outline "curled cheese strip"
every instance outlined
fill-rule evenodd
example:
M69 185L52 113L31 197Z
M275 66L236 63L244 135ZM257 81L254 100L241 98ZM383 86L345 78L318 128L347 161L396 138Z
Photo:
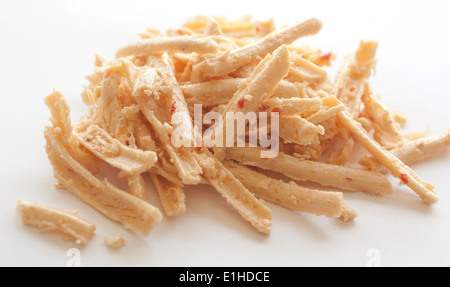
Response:
M99 115L100 122L93 121L91 122L102 126L105 130L100 129L92 134L88 133L88 137L95 136L95 140L91 138L83 139L78 135L78 140L83 144L89 144L97 150L97 156L114 167L121 169L120 177L127 176L127 180L130 193L135 196L142 199L146 199L145 181L139 173L146 171L145 164L149 167L153 166L157 159L156 155L151 148L147 149L146 155L141 157L142 151L138 150L136 146L138 143L147 147L154 147L154 142L148 129L142 119L137 105L125 106L125 98L130 102L129 89L123 87L122 81L123 72L114 66L109 68L103 67L103 78L101 88L101 92L97 102L94 103ZM108 156L119 152L124 149L129 153L134 154L134 158L117 158L124 156L121 155L110 160L115 162L108 162L108 158L101 157L101 153L106 151ZM91 128L92 124L87 121L82 121L77 125L77 130L85 132L87 128ZM143 170L133 171L123 169L123 167L134 168L128 165L129 163L135 167L140 165ZM96 136L96 132L104 136ZM85 147L89 150L89 146Z
M249 222L260 232L269 236L271 227L271 211L248 190L226 167L218 160L206 151L204 153L196 154L197 159L203 170L203 176L228 202L232 207L236 209L243 218Z
M107 155L112 155L124 149L130 150L138 160L132 159L119 160L119 165L106 161L114 167L121 169L120 177L127 176L127 180L130 193L135 196L142 199L146 199L145 181L139 173L149 169L134 171L124 170L123 167L128 167L129 163L142 166L139 162L143 162L143 168L147 164L154 162L149 167L153 166L157 159L156 154L152 150L155 144L147 127L141 117L138 106L134 104L131 106L123 106L128 101L130 101L129 90L124 88L122 84L122 79L123 73L119 70L112 67L108 68L103 68L103 77L100 96L97 101L93 101L99 121L91 120L91 123L87 120L82 121L78 124L76 130L86 132L86 129L96 124L102 126L104 130L101 129L97 132L104 137L95 137L94 141L90 138L85 140L78 136L79 142L87 144L97 143L92 146L99 153L107 151ZM140 158L142 151L138 150L136 145L138 144L147 146L147 150L153 158L144 163L149 154ZM100 159L108 160L100 155ZM95 131L94 134L88 134L88 137L95 135ZM111 160L117 161L117 157ZM123 104L119 99L122 99Z
M57 129L53 128L47 127L45 131L45 137L47 141L47 154L54 168L54 176L64 187L85 202L93 207L106 216L113 220L123 224L125 228L135 230L145 236L162 220L162 216L159 210L150 204L128 193L117 188L108 182L99 180L75 160L70 155L63 143Z
M376 63L375 56L378 45L378 43L370 41L362 41L358 50L354 56L348 56L335 81L331 94L336 95L346 106L354 117L359 117L361 109L362 97L366 91L366 82L374 68Z
M327 96L321 99L323 108L310 116L307 120L312 123L317 125L318 124L322 123L332 118L339 112L344 110L345 106L334 96Z
M246 79L233 78L229 79L216 80L202 83L194 84L190 84L181 86L182 91L190 105L195 104L201 104L205 106L213 106L223 104L227 104L232 97L238 89L241 82Z
M176 79L172 68L165 57L159 64L163 67L157 69L145 67L137 71L138 75L133 84L134 88L133 94L136 99L143 100L145 99L150 106L152 110L162 123L167 122L175 129L179 129L187 141L192 141L193 132L193 125L186 102L185 98L180 88Z
M373 121L391 138L394 143L401 143L407 140L405 136L401 132L400 125L396 121L393 116L384 106L380 101L371 95L364 95L362 98L366 111Z
M329 120L337 115L337 114L345 109L344 105L339 105L327 109L323 109L315 113L309 117L308 117L307 121L313 124L317 125Z
M405 184L418 194L423 201L428 204L433 204L437 202L438 198L433 186L425 181L415 174L415 172L400 160L385 149L372 139L359 123L352 119L352 116L346 111L338 113L339 122L348 129L359 143L365 147L378 161L391 171L392 175L400 179Z
M156 144L152 137L149 129L143 121L140 115L137 114L128 120L132 122L134 133L135 143L132 148L138 148L144 151L151 151L153 152L156 148ZM140 175L133 175L127 177L129 188L131 194L140 198L146 200L146 186L144 178ZM152 168L156 165L153 165L152 167Z
M188 36L182 36L178 37L156 38L142 40L135 43L128 44L117 51L117 58L132 56L145 56L153 54L160 54L165 52L174 53L188 53L209 54L216 54L218 51L218 46L216 42L210 39L190 37Z
M328 156L327 160L328 164L343 165L348 162L353 151L354 147L354 141L350 133L345 129L337 127L337 133L333 137L337 136L344 140L344 147L333 150ZM327 111L333 114L334 120L337 113L345 110L345 106L334 96L329 96L327 97L322 98L324 105L326 105L333 107ZM314 115L310 117L313 121L318 121L322 117Z
M162 143L167 153L173 161L173 163L179 171L179 175L185 184L190 184L194 185L200 183L201 168L193 157L189 149L181 148L177 148L172 144L171 135L175 128L185 131L181 134L189 141L192 142L192 138L193 124L183 95L172 73L166 68L158 69L146 67L139 69L128 64L125 65L128 74L133 86L133 95L142 112L152 126L155 132ZM179 119L176 121L170 120L175 116ZM175 125L170 125L169 121ZM163 86L167 88L162 90Z
M158 192L160 199L165 211L168 216L179 216L186 213L185 195L184 193L182 184L175 184L171 182L162 176L155 173L150 173L153 182Z
M173 165L170 161L170 157L166 154L168 153L161 151L159 153L159 162L157 162L150 172L158 175L169 181L171 183L177 186L183 186L182 180L178 177L178 171L174 164ZM167 157L168 159L165 158Z
M159 155L160 161L155 164L150 171L150 175L160 196L160 199L168 216L178 216L186 212L185 199L185 194L184 194L182 181L178 177L176 167L166 160L167 154L160 150ZM149 130L141 127L142 131L136 133L136 143L138 147L144 150L156 150L155 144L151 138ZM139 197L142 198L139 194L144 193L145 189L145 182L140 174L137 179L134 177L129 181L130 189L130 193ZM133 123L137 123L135 119Z
M276 180L231 161L225 161L224 164L241 182L246 187L261 199L275 203L292 210L310 213L320 216L335 217L340 217L343 197L343 194L338 192L326 192L304 188L292 182L286 183L280 180Z
M345 130L346 131L342 131L340 136L345 142L343 147L332 151L327 160L327 163L331 164L340 165L344 165L348 162L353 151L355 142L354 141L350 133Z
M295 82L306 82L312 84L319 84L324 82L327 78L327 71L318 66L311 62L301 57L292 57L292 61L294 65L291 67L288 78Z
M409 166L415 163L433 156L437 153L441 151L450 144L450 129L448 131L440 135L428 138L424 138L409 142L398 148L389 151L405 164ZM387 173L388 171L385 167L378 162L373 156L366 156L361 159L359 163L365 167L370 170L378 171L383 173Z
M335 98L337 106L343 102L354 118L360 118L361 110L362 98L371 92L367 81L375 67L376 62L375 57L378 43L370 41L362 41L357 52L352 56L347 57L343 67L338 74L331 92L339 98L342 102ZM351 135L347 130L339 129L339 136L346 141L343 148L333 151L328 159L328 163L337 164L345 164L349 159L354 147L354 141ZM369 121L371 127L375 125ZM339 111L341 114L343 111Z
M70 148L72 147L76 147L79 145L78 141L71 131L73 130L72 123L70 117L70 109L68 104L61 92L55 90L52 94L48 95L45 99L45 103L48 107L51 113L51 117L50 119L54 127L58 128L63 136L62 139L64 143L68 148L72 156L90 171L94 173L98 172L98 164L95 157L88 153L77 148Z
M126 126L124 122L124 118L121 113L123 107L119 99L122 95L122 93L120 85L122 81L122 73L114 67L104 68L103 77L100 88L100 95L95 106L99 111L101 126L104 129L109 133L117 138L123 139L125 136L122 129L126 130Z
M156 151L156 143L151 133L151 129L146 123L145 119L143 115L140 111L139 105L134 105L129 107L124 108L121 112L122 116L126 119L128 126L133 133L134 141L129 141L130 145L134 148L138 148L145 151ZM124 144L127 144L126 140Z
M296 158L280 152L276 159L264 159L260 158L262 148L249 148L244 150L239 148L227 148L226 157L239 162L242 164L258 167L266 170L278 172L294 180L316 182L325 187L329 186L339 188L344 190L365 192L376 195L385 194L392 194L392 187L388 179L383 174L358 169L332 165L311 161Z
M241 67L249 63L257 57L263 57L274 51L279 47L286 44L287 45L292 43L299 38L316 34L321 30L322 24L318 19L313 18L302 23L299 23L274 32L268 35L259 42L232 51L228 54L203 62L198 68L202 72L210 77L215 77L224 75L235 71Z
M161 221L162 216L158 209L154 207L150 204L131 195L117 188L106 181L101 181L96 177L78 161L79 149L78 143L67 145L68 137L74 138L72 130L68 131L64 127L71 127L70 120L70 112L60 113L53 110L57 106L68 111L67 103L64 98L60 93L54 93L46 98L46 103L52 112L52 116L53 127L46 127L44 134L47 142L46 148L48 157L53 166L54 172L54 176L58 181L58 183L71 192L106 216L121 223L127 228L136 230L146 236L154 226Z
M142 111L152 125L156 134L157 134L161 141L168 155L173 159L173 164L177 167L178 173L184 184L191 185L198 184L201 180L200 175L201 171L200 167L193 157L190 151L186 151L177 149L171 144L170 134L174 129L166 124L162 124L155 116L151 110L147 102L139 98L136 99Z
M318 111L322 105L322 101L319 99L297 98L282 99L282 98L273 97L264 101L262 105L259 110L262 111L272 111L277 108L283 115L289 115L300 114L306 111Z
M222 114L222 119L227 119L227 113L240 112L245 114L249 112L257 112L260 108L264 101L272 96L276 87L287 74L289 70L290 63L289 58L289 51L286 45L283 45L274 52L273 56L269 54L264 59L256 68L251 75L246 81L241 83L238 90L228 104ZM224 154L224 148L214 148L215 156L222 160ZM223 130L218 129L218 133L223 133Z
M285 143L295 143L301 145L315 145L320 143L319 136L324 134L325 130L322 126L317 126L311 123L304 119L300 116L296 115L284 116L283 115L280 117L279 128L279 136L283 139Z
M264 100L265 100L272 96L277 86L288 73L290 64L289 59L289 51L287 46L283 45L272 54L274 55L268 55L256 68L250 77L246 81L241 83L238 90L229 102L227 107L223 114L224 116L228 112L241 112L245 113L258 111Z
M247 79L235 78L218 80L196 84L191 84L180 86L183 92L189 105L200 104L204 106L214 106L228 103L239 88L240 84ZM273 97L286 99L299 97L299 89L293 84L284 80L279 83L274 92Z
M73 240L78 244L86 245L89 240L95 232L96 228L94 224L80 217L73 213L36 203L23 201L19 201L17 206L22 216L23 223L38 228L41 232L54 231L59 231L66 235L69 238Z
M73 131L72 123L70 117L70 109L66 99L61 92L55 90L52 94L48 95L45 99L45 103L48 107L50 111L51 115L50 121L51 121L53 126L60 129L63 136L63 139L67 139L67 144L73 144L73 138L72 129Z
M143 151L133 148L128 147L122 144L117 140L110 136L106 131L95 125L90 125L81 130L77 130L74 134L82 145L98 157L112 166L121 170L124 176L137 175L147 171L152 168L155 163L158 159L156 153L151 151Z

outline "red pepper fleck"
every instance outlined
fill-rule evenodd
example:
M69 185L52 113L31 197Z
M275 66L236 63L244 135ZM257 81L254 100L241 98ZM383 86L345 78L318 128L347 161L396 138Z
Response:
M407 175L402 173L400 176L401 181L405 184L405 185L409 183L408 177Z
M198 152L196 153L200 153L202 151L202 147L196 147L196 149L194 149Z
M261 29L260 28L258 25L256 28L256 32L259 33Z
M269 107L267 105L263 104L262 104L259 109L259 111L266 111Z
M238 101L238 106L240 109L244 108L245 103L245 99L242 99Z
M350 92L354 92L356 89L357 88L353 87L350 89Z
M279 113L280 114L281 113L281 109L278 107L277 107L273 109L272 112L273 113Z
M177 32L180 36L181 35L184 33L181 29L178 29Z
M346 178L347 181L352 182L353 180L354 179L348 178Z
M126 140L125 143L128 147L130 144L129 140Z
M332 55L331 51L330 53L324 54L322 57L323 60L330 60L332 56Z
M209 58L210 59L206 59L202 61L202 64L210 65L213 61L213 59Z
M174 102L173 103L171 107L171 111L172 113L176 111L177 106L175 105L177 105L176 101Z

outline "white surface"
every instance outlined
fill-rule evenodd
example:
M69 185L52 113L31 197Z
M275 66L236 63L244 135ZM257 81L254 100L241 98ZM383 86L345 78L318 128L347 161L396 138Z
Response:
M425 206L407 187L397 188L394 196L378 198L362 194L345 193L345 198L361 215L353 225L306 214L297 214L270 204L273 214L273 230L270 238L260 235L224 202L217 193L208 188L187 188L188 213L181 218L167 219L146 239L125 231L67 192L56 191L53 187L52 171L44 150L43 129L49 114L42 100L55 87L63 91L72 107L73 119L77 120L87 110L79 96L85 81L82 77L92 71L94 55L98 52L110 58L119 46L137 38L136 34L148 27L164 29L179 26L186 18L199 14L226 15L236 18L249 13L258 19L274 18L279 26L318 15L324 23L324 29L319 35L304 41L318 47L336 52L340 58L334 64L339 67L344 55L355 50L361 38L381 41L378 55L379 63L373 86L389 108L406 111L409 117L407 131L430 128L431 135L445 131L450 125L449 117L450 95L450 43L446 32L450 26L450 1L259 1L62 1L0 1L0 56L1 132L0 265L65 266L68 260L66 251L75 246L51 234L39 234L36 230L22 225L16 207L17 199L36 201L69 210L80 209L80 215L97 223L97 234L87 247L81 249L81 265L86 266L309 266L365 266L370 259L366 253L373 248L380 250L382 266L413 265L450 265L450 185L449 180L450 152L443 153L437 159L414 166L418 174L435 184L441 201L433 207ZM127 241L126 247L118 251L111 251L103 243L103 235L112 236L122 231ZM149 191L151 202L160 205L153 191Z

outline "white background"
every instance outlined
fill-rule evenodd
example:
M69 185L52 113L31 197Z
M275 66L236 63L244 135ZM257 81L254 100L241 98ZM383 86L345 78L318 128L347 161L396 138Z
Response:
M273 212L273 228L271 237L260 235L234 212L213 189L196 187L186 188L188 213L179 219L165 219L147 239L123 230L121 226L110 221L67 192L54 190L52 170L44 152L43 128L48 122L49 113L42 99L55 88L62 90L71 105L75 121L87 111L79 95L86 82L83 77L93 70L94 55L97 51L110 59L121 44L137 39L137 33L151 27L163 30L180 25L187 18L200 14L228 16L235 19L248 14L262 20L274 18L279 27L317 15L324 23L324 29L318 36L301 41L328 51L335 51L339 57L334 63L338 67L346 54L355 50L362 38L381 41L378 55L379 63L373 86L389 108L406 111L410 119L405 130L410 131L430 128L431 135L450 129L449 113L450 99L450 43L448 39L450 1L273 1L87 1L0 1L0 130L1 134L0 181L0 265L65 266L68 260L65 252L75 244L65 242L53 234L43 234L22 224L15 206L18 199L36 201L68 210L79 209L81 215L97 224L97 233L88 246L81 249L81 265L86 266L363 266L372 258L366 254L372 248L379 250L382 266L415 265L450 265L450 192L449 173L450 152L443 153L437 159L414 166L418 174L435 184L441 201L432 208L422 204L415 195L405 187L397 188L397 181L393 181L396 195L388 197L373 197L363 194L345 193L345 199L361 214L356 222L350 224L306 214L297 214L271 204ZM103 235L112 236L122 231L127 241L126 247L117 251L110 250L103 244ZM149 182L150 202L160 206Z

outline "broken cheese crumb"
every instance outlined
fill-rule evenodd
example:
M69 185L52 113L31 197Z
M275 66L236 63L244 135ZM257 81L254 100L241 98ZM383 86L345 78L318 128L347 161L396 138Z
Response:
M115 237L111 239L107 237L104 237L104 241L107 246L113 249L118 249L124 246L125 245L125 241L122 234L120 233L115 236Z

